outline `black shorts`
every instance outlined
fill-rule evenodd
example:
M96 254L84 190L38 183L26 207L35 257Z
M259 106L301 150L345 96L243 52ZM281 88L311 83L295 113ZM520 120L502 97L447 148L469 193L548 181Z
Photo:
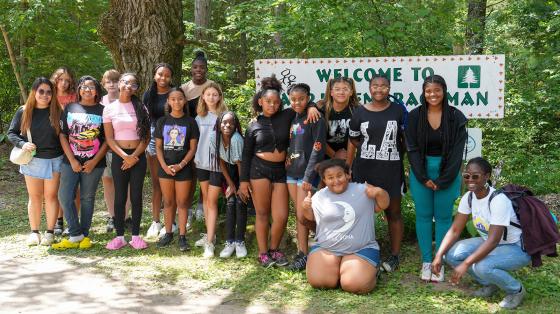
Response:
M166 173L161 166L162 165L158 165L158 176L159 178L168 179L172 179L176 181L183 181L192 180L193 176L192 168L188 165L180 170L179 172L174 175L176 176L171 176Z
M197 168L196 169L196 176L199 182L207 181L210 180L210 175L211 171L203 169Z
M286 183L286 173L285 162L275 162L267 161L255 156L252 160L251 164L250 175L250 179L267 179L274 183Z
M383 188L389 194L390 198L402 197L404 193L405 185L400 174L386 177L377 177L372 175L366 171L352 171L352 182L362 183L366 182L372 185Z
M214 172L213 170L210 174L210 185L220 187L227 187L227 182L222 172ZM230 177L235 183L237 189L239 186L239 174L237 165L233 165L226 162L228 173Z

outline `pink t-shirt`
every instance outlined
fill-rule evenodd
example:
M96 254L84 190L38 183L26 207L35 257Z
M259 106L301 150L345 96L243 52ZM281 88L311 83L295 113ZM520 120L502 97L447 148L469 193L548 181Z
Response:
M109 95L104 95L101 100L101 104L104 106L106 106L110 104L111 102L109 100Z
M112 123L114 134L114 140L138 140L139 138L136 128L137 124L137 120L134 108L132 102L122 103L118 100L117 100L105 106L103 113L103 123Z

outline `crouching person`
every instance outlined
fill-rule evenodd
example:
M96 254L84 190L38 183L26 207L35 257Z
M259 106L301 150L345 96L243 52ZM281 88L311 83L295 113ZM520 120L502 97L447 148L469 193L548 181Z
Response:
M375 238L374 213L384 210L389 206L389 195L385 190L368 184L351 183L349 169L343 160L332 159L322 162L319 166L319 173L326 187L319 191L312 198L310 191L304 201L303 206L305 219L316 222L316 236L317 244L311 247L306 268L308 282L315 288L335 288L339 285L345 291L358 294L370 293L376 285L376 276L380 258L379 246Z

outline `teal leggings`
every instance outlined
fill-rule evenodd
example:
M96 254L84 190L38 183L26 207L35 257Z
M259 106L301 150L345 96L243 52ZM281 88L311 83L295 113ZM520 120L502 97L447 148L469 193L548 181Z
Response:
M421 182L417 180L412 170L410 171L410 188L416 211L416 231L423 262L432 262L432 224L435 217L435 230L436 252L452 223L452 215L454 202L460 194L461 177L458 173L457 177L447 189L434 191L424 186ZM426 162L427 174L429 179L434 180L439 176L441 157L431 156L426 156Z

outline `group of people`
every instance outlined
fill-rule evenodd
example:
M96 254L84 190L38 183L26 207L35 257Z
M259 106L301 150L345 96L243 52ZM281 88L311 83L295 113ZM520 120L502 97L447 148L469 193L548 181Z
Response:
M223 195L226 206L225 243L219 257L246 257L245 237L248 202L254 205L258 261L263 267L286 266L293 270L306 270L309 283L316 288L340 288L355 293L368 293L375 287L377 275L381 270L392 272L398 269L404 225L401 213L401 199L407 189L404 160L406 154L411 165L408 183L416 209L416 231L422 258L421 280L438 282L444 280L443 259L454 268L452 279L456 284L467 271L482 285L476 296L489 296L501 288L507 295L501 305L509 308L518 306L526 293L521 284L507 272L527 264L530 258L520 247L520 229L513 230L502 236L516 218L509 199L502 197L485 202L493 188L487 185L491 171L489 163L481 158L470 160L462 174L467 119L461 112L448 104L446 81L437 74L426 78L422 87L421 105L409 113L402 103L390 96L390 80L383 76L374 76L369 82L372 102L360 105L353 80L345 77L329 79L324 98L316 103L311 101L310 87L304 83L292 84L287 90L290 107L284 108L281 100L282 84L274 77L264 78L251 103L255 115L243 133L237 114L227 110L221 87L207 78L207 59L200 51L191 63L192 80L178 87L172 85L173 68L165 62L155 65L153 81L141 98L136 94L140 87L136 74L107 70L100 82L92 76L83 76L76 82L68 68L59 68L51 78L36 78L26 103L15 113L8 135L13 145L35 153L30 163L20 166L29 194L28 212L31 231L27 241L29 245L46 245L56 249L88 249L91 245L90 230L97 186L102 179L108 213L107 231L117 234L105 247L112 251L129 245L135 249L145 249L147 245L140 233L144 176L149 168L152 184L152 222L145 237L158 237L157 248L171 245L177 232L180 251L190 250L186 235L194 217L205 219L206 232L194 244L204 248L203 257L215 257L219 196ZM298 252L290 261L280 248L289 213L289 198L293 202L297 219L296 231ZM383 211L387 219L390 241L390 254L382 260L375 234L375 213ZM453 223L453 205L460 193L461 177L476 199L467 204L463 196ZM481 237L457 241L471 214ZM62 212L68 228L68 236L55 244L53 234L63 226ZM47 218L47 232L41 235L39 231L43 200ZM191 210L197 181L200 189L198 205ZM131 240L126 242L124 235L127 223L131 229ZM309 247L308 240L311 231L315 233L315 244ZM435 221L435 258L433 251Z

